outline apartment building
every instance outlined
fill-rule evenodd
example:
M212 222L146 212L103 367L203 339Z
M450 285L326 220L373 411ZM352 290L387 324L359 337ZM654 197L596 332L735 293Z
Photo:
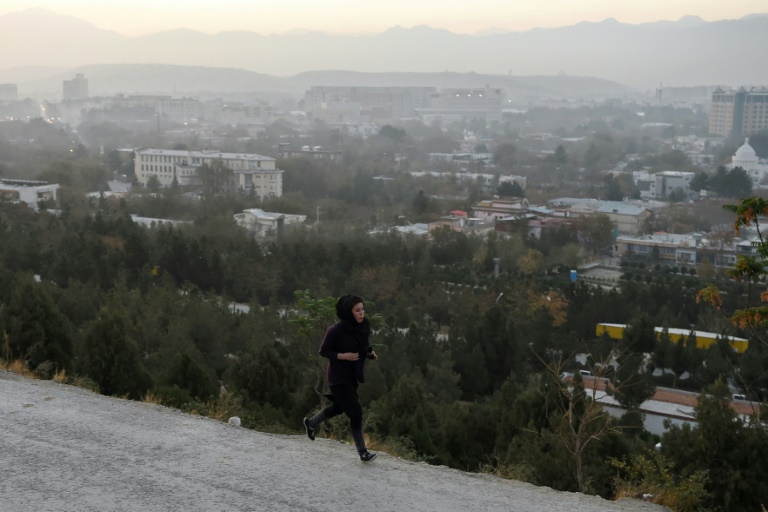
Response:
M181 186L199 184L198 168L204 164L212 165L220 160L233 173L227 177L227 188L245 193L253 193L261 198L282 196L282 175L284 171L276 169L274 158L255 154L225 153L213 150L195 151L152 149L141 149L135 151L135 165L134 169L137 180L143 185L147 184L150 178L154 176L162 186L169 186L175 182Z
M655 233L650 235L636 236L618 236L614 245L614 256L680 265L691 265L701 263L706 261L718 267L729 267L734 265L739 255L755 256L757 250L754 242L758 240L757 235L746 233L744 238L735 238L728 240L718 237L707 236L697 233L683 234L661 233Z
M452 88L441 90L439 94L433 94L428 106L416 109L419 116L424 122L432 122L437 120L448 121L456 121L464 119L482 119L488 121L498 121L501 117L504 94L502 89L487 87L481 88Z
M381 118L391 119L416 117L416 109L429 105L430 99L438 90L433 87L412 87L386 86L382 87L370 86L312 86L305 94L305 110L312 113L314 119L324 119L330 121L338 120L340 116L345 119L354 114L365 115L370 119Z
M63 92L63 100L66 101L80 100L87 99L89 96L88 81L83 74L77 73L73 79L69 80L65 80L62 82Z
M128 109L142 107L153 109L155 114L164 120L170 120L180 122L196 121L205 117L211 117L210 113L206 112L206 108L211 108L197 100L189 98L173 98L169 96L157 95L132 95L126 96L121 94L114 97L110 103L112 107Z
M713 93L709 116L709 134L723 137L736 136L747 136L768 128L768 88L764 87L747 89L743 87L735 91L731 90L726 91L718 87Z

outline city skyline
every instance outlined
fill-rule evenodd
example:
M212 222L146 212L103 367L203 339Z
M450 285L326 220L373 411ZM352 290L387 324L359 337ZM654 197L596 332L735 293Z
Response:
M32 6L28 2L11 0L0 7L0 16L33 8L43 8L60 15L72 16L105 30L111 30L126 36L136 37L174 29L189 29L211 34L228 31L249 31L268 35L304 30L341 34L376 33L397 26L407 28L424 25L461 34L473 34L489 30L506 31L523 31L539 28L552 28L572 25L582 22L598 22L612 18L622 23L636 24L660 21L675 21L684 16L697 16L707 21L737 19L750 14L762 14L768 11L763 0L739 0L728 3L709 1L682 0L676 1L649 0L641 4L619 4L610 0L592 0L577 3L567 0L500 2L496 0L481 0L471 3L449 3L425 0L416 4L402 0L360 0L355 2L329 0L321 4L307 0L260 1L236 0L189 0L182 2L175 0L139 0L104 3L95 1L39 0Z

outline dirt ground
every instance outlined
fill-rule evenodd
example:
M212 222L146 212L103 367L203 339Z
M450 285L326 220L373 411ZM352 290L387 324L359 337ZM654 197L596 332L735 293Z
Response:
M206 418L189 415L160 406L102 396L81 389L52 382L26 379L0 370L0 512L177 511L413 511L630 512L667 510L639 500L606 501L598 497L562 492L490 476L466 473L448 468L411 462L383 453L372 463L361 464L353 447L323 438L311 443L304 435L278 435L256 432Z

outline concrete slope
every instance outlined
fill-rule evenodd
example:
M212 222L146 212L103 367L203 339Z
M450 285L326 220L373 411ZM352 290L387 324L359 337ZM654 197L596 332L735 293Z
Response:
M610 501L574 493L564 493L523 483L406 461L383 453L369 465L359 462L353 447L329 440L310 441L303 435L274 435L247 430L214 420L188 415L163 407L98 395L84 390L47 381L29 380L0 370L0 512L179 511L431 511L634 512L666 509L635 500Z

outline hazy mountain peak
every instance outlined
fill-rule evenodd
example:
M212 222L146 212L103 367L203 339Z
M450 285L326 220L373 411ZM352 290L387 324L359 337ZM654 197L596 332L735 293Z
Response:
M750 14L742 17L741 19L743 20L747 20L759 18L768 18L768 13L756 13L754 14Z
M3 29L22 30L29 30L33 29L38 30L73 30L77 29L104 33L119 36L118 32L99 28L88 22L74 16L68 15L60 14L51 10L39 7L32 7L18 11L14 11L0 17L0 25Z
M639 27L651 29L684 29L696 27L707 24L705 20L698 16L686 15L675 21L662 20L654 22L644 23L637 25Z
M756 13L741 20L707 22L696 16L685 16L676 21L666 21L637 25L622 23L613 18L563 27L519 32L497 32L491 37L453 33L447 30L421 25L408 28L397 25L374 35L357 37L319 32L276 34L265 37L249 31L223 32L216 36L189 29L177 29L139 37L127 37L99 29L83 21L44 9L33 8L0 16L0 47L15 49L0 53L0 69L27 66L77 67L96 63L137 62L241 68L271 75L288 76L307 70L349 69L364 72L449 70L461 73L472 71L482 74L553 75L563 69L573 76L592 76L639 87L654 87L661 82L672 85L733 84L768 84L768 69L754 64L754 55L743 51L744 47L759 48L768 46L768 16Z

